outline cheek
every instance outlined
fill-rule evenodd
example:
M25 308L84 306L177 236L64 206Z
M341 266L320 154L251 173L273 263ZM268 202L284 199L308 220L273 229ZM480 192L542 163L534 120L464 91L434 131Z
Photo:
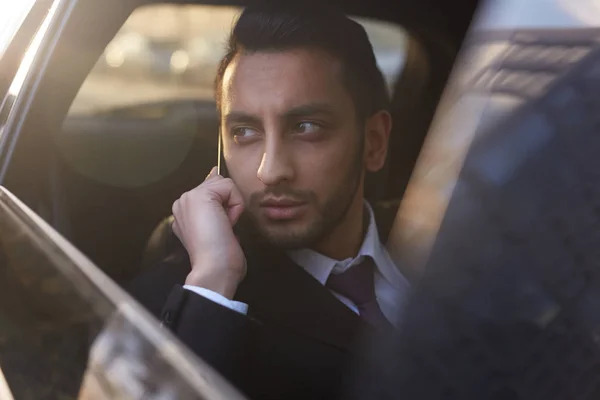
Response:
M339 183L347 176L347 172L356 158L355 155L356 149L341 140L332 140L322 143L318 143L305 146L299 146L295 154L299 172L298 180L301 186L308 188L318 194L326 195L337 188Z
M234 146L226 150L224 156L229 176L235 183L246 201L251 194L262 189L262 183L258 180L257 173L262 156L260 151L256 151L250 148L241 148Z

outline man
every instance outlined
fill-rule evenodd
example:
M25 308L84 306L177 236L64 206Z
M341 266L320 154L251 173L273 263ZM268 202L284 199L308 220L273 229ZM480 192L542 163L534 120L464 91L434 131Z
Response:
M372 208L364 199L365 174L377 171L384 165L391 126L386 87L364 28L341 14L324 10L248 8L243 12L234 28L216 80L216 98L221 120L223 153L229 177L219 176L214 168L200 186L182 195L173 205L173 230L184 246L135 282L131 292L177 334L189 347L252 398L332 398L339 395L345 370L356 358L354 349L361 332L393 330L408 284L383 247Z

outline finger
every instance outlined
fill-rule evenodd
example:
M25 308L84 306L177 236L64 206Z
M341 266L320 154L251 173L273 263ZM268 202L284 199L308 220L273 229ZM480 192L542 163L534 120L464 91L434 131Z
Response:
M233 185L231 194L230 199L230 204L227 209L227 214L231 224L233 227L237 223L244 210L245 206L242 195L237 186Z
M241 193L231 179L227 178L220 181L212 183L207 189L212 194L217 197L216 199L226 211L229 219L232 225L236 223L244 209L244 202Z
M172 225L171 223L171 228L174 234L181 240L181 232L176 220L173 220Z
M172 208L171 210L173 215L177 214L179 210L180 206L180 200L178 199L173 203Z

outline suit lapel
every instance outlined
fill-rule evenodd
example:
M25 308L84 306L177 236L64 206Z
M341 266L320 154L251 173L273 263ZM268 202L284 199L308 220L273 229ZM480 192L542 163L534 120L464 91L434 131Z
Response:
M252 253L246 252L248 263L248 272L235 297L249 304L249 315L263 322L279 326L339 348L347 349L352 348L356 335L363 325L362 320L342 303L307 272L280 252L272 249L253 246Z

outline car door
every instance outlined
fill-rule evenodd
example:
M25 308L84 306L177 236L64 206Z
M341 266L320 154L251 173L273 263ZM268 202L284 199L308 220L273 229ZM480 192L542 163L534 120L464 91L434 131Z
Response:
M11 391L15 399L100 399L121 398L152 399L243 398L207 366L193 356L166 330L161 328L150 315L44 221L4 188L0 188L0 366L5 387L0 390Z

